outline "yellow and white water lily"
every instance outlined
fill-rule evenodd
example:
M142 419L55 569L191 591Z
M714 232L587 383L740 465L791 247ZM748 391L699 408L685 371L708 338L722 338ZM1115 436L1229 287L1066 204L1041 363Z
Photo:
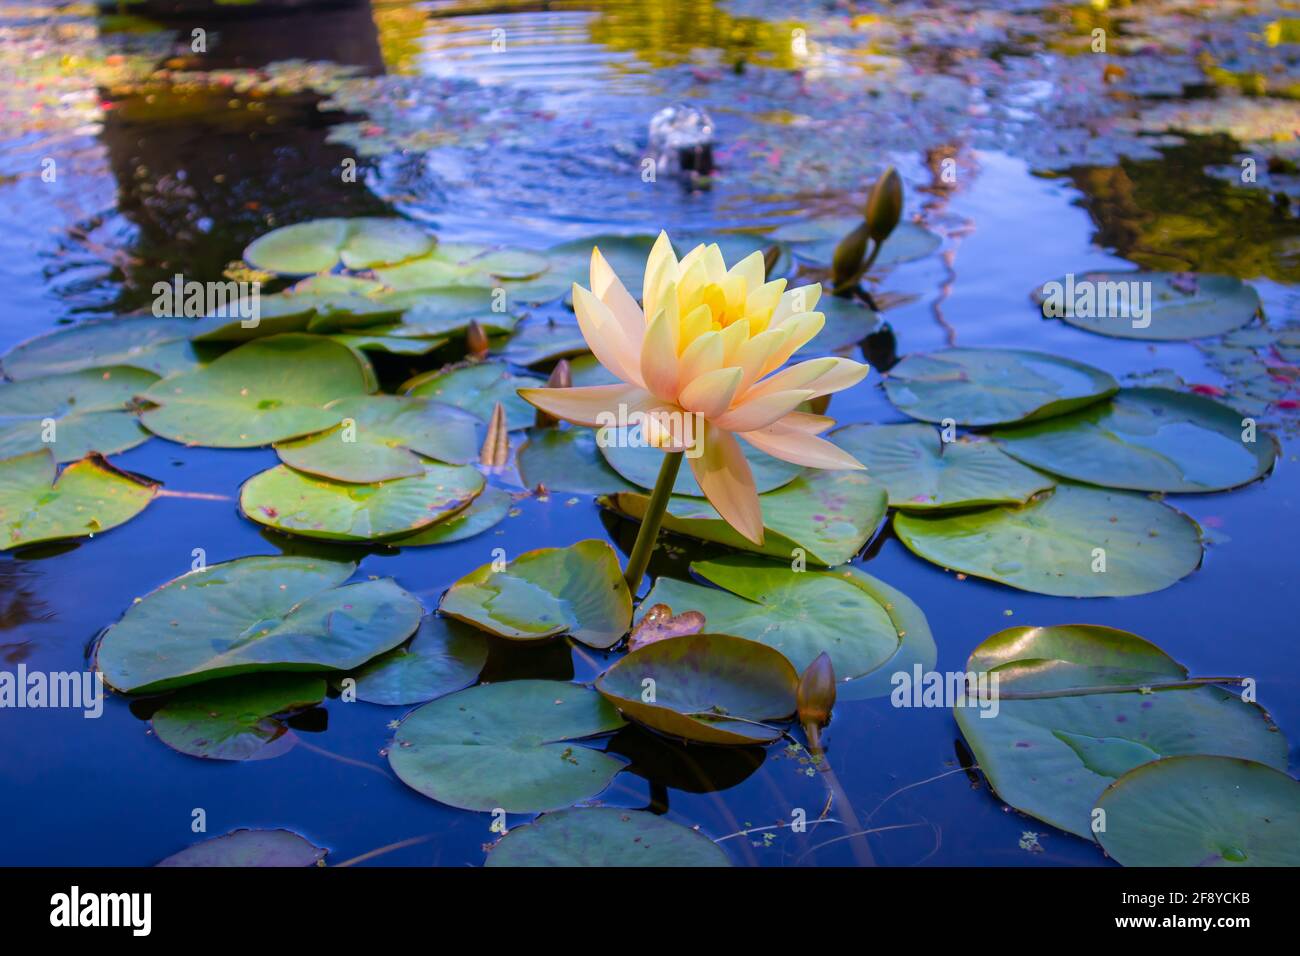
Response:
M592 252L589 290L575 283L572 302L585 340L595 357L620 382L601 386L520 389L519 395L554 418L593 427L640 412L650 442L668 452L687 452L694 476L712 506L740 535L761 545L764 525L754 479L738 438L769 455L796 464L823 469L862 469L861 463L819 435L835 424L832 418L797 410L806 401L851 387L867 375L870 367L842 357L816 358L781 368L824 327L824 315L814 310L822 290L817 284L787 290L785 279L766 282L764 256L757 251L728 269L717 244L699 245L678 261L666 233L661 232L648 258L640 306L596 247ZM655 420L679 419L687 413L703 421L702 433L690 436L701 447L683 448L679 431L654 428Z

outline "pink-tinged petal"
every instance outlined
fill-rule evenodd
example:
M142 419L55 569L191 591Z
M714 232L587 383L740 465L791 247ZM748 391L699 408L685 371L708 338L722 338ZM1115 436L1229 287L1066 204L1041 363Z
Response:
M601 365L623 381L638 386L643 384L640 372L640 341L630 340L614 317L609 307L588 290L574 283L573 290L574 310L585 341Z
M555 418L590 427L613 426L619 419L620 405L623 409L623 420L633 412L654 404L652 397L643 389L625 384L564 388L526 388L518 390L518 394L527 402Z
M831 359L833 365L809 386L815 389L816 396L827 395L847 389L861 382L870 372L870 366L846 358L836 357Z
M756 448L776 458L799 465L827 470L865 470L865 466L842 449L827 440L817 437L798 428L785 426L784 420L779 420L766 428L739 433L740 437Z
M728 277L738 277L743 280L746 289L758 288L764 284L766 277L766 270L765 259L762 251L755 251L734 265L727 273Z
M679 281L679 267L670 241L666 232L661 231L654 244L648 257L644 276L642 301L645 317L652 317L662 306L661 298L663 286L667 283Z
M785 291L782 296L773 314L771 322L774 326L795 315L814 311L823 291L821 284L810 284Z
M725 413L729 407L741 382L742 370L738 368L722 368L702 375L687 384L680 392L679 403L685 409L702 414L707 418L715 418Z
M750 388L748 392L743 393L743 399L747 401L777 392L792 389L815 388L818 381L835 366L836 359L831 357L808 360L786 368L767 377Z
M626 336L632 341L638 341L644 334L645 320L640 308L597 247L593 247L590 269L591 291L607 305Z
M679 389L679 363L676 338L676 323L667 310L661 310L651 322L647 330L641 354L641 375L647 389L662 400L671 402L676 400Z
M769 329L751 337L737 349L734 361L744 372L739 393L743 395L746 389L750 388L758 378L770 358L785 342L790 335L787 329Z
M781 426L796 429L807 434L816 435L824 432L835 424L835 420L828 416L796 411L789 414L780 420Z
M664 403L657 403L654 407L645 409L640 432L648 445L667 451L687 451L697 440L697 423L694 416L675 405Z
M732 432L743 432L764 428L792 411L812 396L812 391L804 389L795 389L776 393L749 401L743 401L724 415L711 421L718 427Z
M707 330L683 349L679 359L679 374L681 382L688 383L701 375L717 370L722 366L724 355L723 339L721 333Z
M789 338L767 361L760 377L784 365L792 355L809 342L821 331L825 321L823 313L813 312L790 317L778 326L789 331Z
M694 476L709 502L729 525L749 541L761 545L764 539L761 507L750 467L736 439L726 432L706 425L701 455L688 459Z
M739 364L738 360L741 348L750 339L749 324L747 320L742 319L732 323L721 330L724 352L724 364L730 366Z

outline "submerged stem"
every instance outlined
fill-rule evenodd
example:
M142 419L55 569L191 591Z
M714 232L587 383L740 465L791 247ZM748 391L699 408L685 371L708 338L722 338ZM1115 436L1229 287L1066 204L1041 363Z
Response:
M666 452L652 494L639 528L624 576L630 591L634 597L638 590L656 543L665 510L672 492L684 452Z

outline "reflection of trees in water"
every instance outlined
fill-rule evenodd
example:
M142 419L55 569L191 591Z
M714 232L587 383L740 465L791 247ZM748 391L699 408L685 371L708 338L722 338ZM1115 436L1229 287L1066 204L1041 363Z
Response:
M7 663L16 663L26 658L30 643L26 641L8 642L3 639L3 633L52 617L53 613L37 594L34 585L38 575L15 561L0 564L0 658Z

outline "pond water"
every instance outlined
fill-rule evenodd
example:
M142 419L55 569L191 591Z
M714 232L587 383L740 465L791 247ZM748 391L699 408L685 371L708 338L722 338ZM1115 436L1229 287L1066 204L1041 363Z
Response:
M1028 296L1037 283L1071 272L1132 267L1224 273L1252 282L1272 328L1300 317L1300 228L1295 181L1268 155L1295 156L1298 23L1267 3L1182 4L908 3L890 5L701 0L560 3L378 2L325 11L157 22L69 3L0 10L0 62L14 79L0 95L0 284L5 290L0 349L66 324L148 309L153 283L176 274L216 280L252 239L275 227L320 216L401 215L429 225L441 239L538 247L600 233L758 230L860 207L865 187L890 163L906 182L906 214L943 238L939 252L885 271L875 286L899 355L959 346L1032 348L1092 364L1126 381L1179 380L1245 403L1281 436L1282 453L1268 478L1227 493L1176 497L1209 539L1202 567L1170 588L1134 598L1051 598L948 572L911 554L886 526L854 562L911 597L929 617L941 670L960 670L978 642L1009 625L1087 623L1126 628L1154 642L1196 674L1254 676L1260 701L1290 740L1300 739L1300 666L1293 651L1300 546L1293 376L1262 397L1225 374L1217 344L1110 339L1042 318ZM64 709L0 712L0 864L149 865L193 842L192 810L205 810L209 836L241 827L290 827L330 850L330 863L422 836L374 864L480 865L491 819L438 804L400 784L382 753L404 709L331 700L291 721L300 743L276 759L231 763L183 757L150 734L150 704L110 696L98 721ZM391 576L432 609L447 586L503 545L514 553L596 537L630 549L634 528L565 493L517 501L517 512L487 534L438 548L330 548L264 531L239 514L234 489L278 460L274 451L188 448L156 438L113 458L117 466L211 498L167 497L101 538L8 551L0 559L0 667L50 671L83 669L95 638L139 597L189 569L196 547L213 563L256 554L298 553L361 558L360 575ZM826 735L830 759L883 865L1111 865L1094 845L1011 810L960 763L965 748L948 709L898 709L882 698L841 704ZM614 806L655 809L716 838L822 811L825 783L785 750L686 748L629 726L608 744L631 762L600 799ZM718 173L707 183L641 176L647 124L658 108L684 99L707 108L716 123ZM853 851L831 823L807 833L737 836L721 843L736 864L851 864ZM561 643L527 651L495 645L485 676L591 680L602 654ZM841 422L903 422L873 373L867 384L835 397L828 412ZM650 569L680 576L702 549L680 538ZM427 363L382 355L376 366L390 388ZM1261 184L1232 178L1243 156L1258 156ZM1111 52L1090 52L1092 28L1107 30ZM205 53L191 51L194 27L207 29ZM341 172L356 157L356 182Z

